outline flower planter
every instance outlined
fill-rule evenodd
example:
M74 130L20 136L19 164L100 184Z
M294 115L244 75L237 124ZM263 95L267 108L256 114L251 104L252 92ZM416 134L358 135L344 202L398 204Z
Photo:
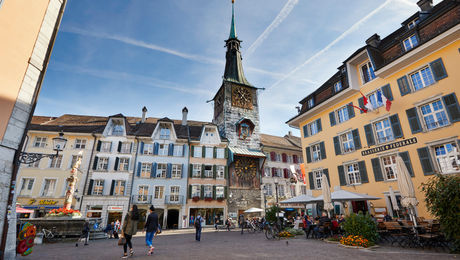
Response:
M191 199L193 200L191 201L196 202L200 200L200 197L196 196Z
M213 200L213 198L205 198L204 200L208 202Z
M224 200L224 198L217 198L218 203L219 202L223 202Z

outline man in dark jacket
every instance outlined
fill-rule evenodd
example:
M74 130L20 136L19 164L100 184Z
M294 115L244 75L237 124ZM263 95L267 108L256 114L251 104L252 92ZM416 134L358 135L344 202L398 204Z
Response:
M146 223L144 228L146 231L146 243L150 248L148 252L149 256L150 255L152 254L154 249L153 244L153 238L155 234L158 230L159 229L158 222L158 216L155 212L154 213L155 209L153 205L151 205L149 211L150 209L150 214L148 215Z

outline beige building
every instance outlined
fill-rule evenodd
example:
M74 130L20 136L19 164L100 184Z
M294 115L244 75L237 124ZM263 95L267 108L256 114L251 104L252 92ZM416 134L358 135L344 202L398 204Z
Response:
M14 193L10 188L15 186L15 176L18 169L13 162L17 159L25 139L24 134L27 125L30 121L45 73L65 6L66 0L16 0L12 1L0 1L0 63L0 206L0 256L8 259L15 256L15 239L16 223Z

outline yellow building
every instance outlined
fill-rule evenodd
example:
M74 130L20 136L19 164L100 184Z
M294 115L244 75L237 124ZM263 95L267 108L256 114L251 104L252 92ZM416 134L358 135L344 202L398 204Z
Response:
M310 186L315 196L320 195L321 177L327 176L333 191L339 189L376 196L383 199L372 201L360 201L347 204L355 213L360 210L369 211L374 214L387 212L392 216L405 213L393 210L388 193L390 186L396 191L397 200L400 201L395 166L395 157L400 154L411 174L419 204L416 210L419 217L433 218L428 212L420 185L436 173L447 174L456 174L460 173L459 139L460 127L459 88L460 76L458 72L460 67L460 3L456 1L446 0L433 7L430 0L418 1L421 10L408 18L399 29L383 39L376 34L368 39L365 46L359 49L345 61L336 74L320 87L301 101L302 108L298 115L286 122L293 127L300 128L302 133L302 145ZM391 103L388 108L385 96Z

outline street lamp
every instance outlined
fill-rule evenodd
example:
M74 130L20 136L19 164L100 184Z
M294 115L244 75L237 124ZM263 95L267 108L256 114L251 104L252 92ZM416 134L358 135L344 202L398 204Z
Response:
M276 208L277 214L276 212L277 220L278 227L280 227L279 212L278 195L278 183L279 185L278 179L275 179L274 181L275 187L276 203Z
M30 164L39 161L43 158L47 157L52 159L58 156L60 151L63 151L66 145L67 141L68 140L63 137L64 135L63 131L61 131L58 137L53 138L53 150L56 151L56 154L50 154L32 153L20 152L19 159L18 157L17 165L24 164Z

